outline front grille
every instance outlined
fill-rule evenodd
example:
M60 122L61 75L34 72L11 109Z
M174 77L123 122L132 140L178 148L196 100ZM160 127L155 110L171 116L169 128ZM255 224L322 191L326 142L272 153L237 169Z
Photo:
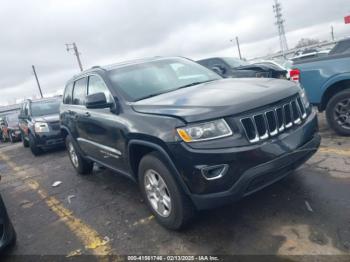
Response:
M304 106L299 95L296 97L290 98L290 100L259 112L255 113L241 119L242 126L246 134L248 140L252 143L258 142L269 138L281 133L290 128L297 125L300 125L307 116L306 108Z
M53 122L49 124L51 129L51 130L56 131L60 130L60 123L58 122Z

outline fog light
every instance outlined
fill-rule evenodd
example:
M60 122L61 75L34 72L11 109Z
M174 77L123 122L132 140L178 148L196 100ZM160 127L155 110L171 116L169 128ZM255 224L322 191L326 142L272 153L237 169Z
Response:
M226 173L228 169L228 165L226 164L221 164L223 165L218 165L205 167L201 169L201 172L203 176L206 180L214 180L222 178Z

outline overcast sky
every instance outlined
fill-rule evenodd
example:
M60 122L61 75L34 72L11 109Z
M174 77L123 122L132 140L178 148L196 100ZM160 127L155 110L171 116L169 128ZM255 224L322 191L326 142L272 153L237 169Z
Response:
M31 71L31 64L35 65L44 94L59 92L70 77L80 71L73 53L67 53L64 43L77 42L84 68L88 68L94 65L102 65L139 57L178 55L196 59L217 55L228 56L238 56L236 48L229 40L238 35L240 39L243 56L249 59L279 50L279 46L272 8L273 0L134 0L94 0L26 1L14 0L10 1L0 0L0 104L13 103L16 99L39 95L34 77ZM344 25L344 16L350 14L350 0L320 0L316 1L302 0L281 0L289 47L293 47L299 39L309 37L323 40L330 39L330 25L334 26L336 38L350 35L350 25Z

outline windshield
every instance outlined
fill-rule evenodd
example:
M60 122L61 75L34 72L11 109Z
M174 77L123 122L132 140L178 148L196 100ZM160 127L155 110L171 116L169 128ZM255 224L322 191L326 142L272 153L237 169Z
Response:
M16 113L12 114L10 114L6 116L8 124L17 124L18 122L18 114Z
M112 70L109 73L110 78L114 88L118 88L123 94L128 101L135 101L164 93L173 91L177 89L205 82L221 79L220 76L208 69L196 63L186 59L178 58L174 58L172 59L165 59L128 66Z
M47 115L54 114L58 114L59 112L60 101L58 100L46 100L48 101L43 101L33 102L31 105L31 112L34 117Z
M235 68L237 67L249 65L249 63L242 60L228 57L224 58L222 58L231 68Z

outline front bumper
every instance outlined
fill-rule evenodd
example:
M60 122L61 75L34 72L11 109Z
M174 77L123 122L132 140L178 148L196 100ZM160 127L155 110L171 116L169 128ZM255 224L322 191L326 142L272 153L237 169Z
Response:
M51 131L49 132L42 133L40 134L36 133L35 136L35 141L38 147L47 148L55 147L60 146L64 144L64 140L61 131Z
M12 129L9 135L11 135L13 140L20 140L21 138L21 133L19 129Z
M277 137L261 144L225 149L206 150L192 149L187 144L173 145L172 151L176 166L183 180L187 186L191 198L195 205L199 209L205 209L214 207L238 200L243 197L253 193L269 185L286 176L310 158L317 150L320 144L321 139L317 132L318 128L316 113L312 112L308 117L304 124L293 130L281 134ZM227 164L228 170L220 179L210 180L204 178L201 171L203 167Z

